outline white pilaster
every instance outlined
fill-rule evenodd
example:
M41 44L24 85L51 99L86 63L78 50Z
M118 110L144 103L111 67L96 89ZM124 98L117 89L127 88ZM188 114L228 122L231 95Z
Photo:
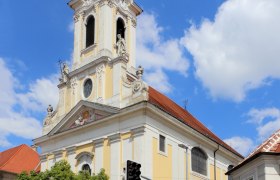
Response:
M122 142L123 147L122 148L122 164L124 164L125 165L127 160L132 160L132 139L130 138L126 139L125 138Z
M113 33L112 24L112 8L106 3L108 2L104 2L100 4L99 18L100 16L99 25L99 47L100 52L102 55L102 51L110 50L108 51L112 52L112 31Z
M145 163L146 165L147 158L144 156L146 155L145 150L145 135L144 137L145 131L145 126L137 128L131 130L133 134L134 151L133 154L134 155L133 160L134 161L141 164L142 166L141 169L142 175L146 176L147 178L146 171L147 171L145 166L143 166ZM149 161L152 161L152 159L149 159ZM150 149L149 153L151 151Z
M111 151L111 161L110 159L111 165L111 170L110 179L113 180L120 180L121 172L121 167L120 150L120 142L121 138L119 133L109 136Z
M101 171L99 170L103 168L103 148L104 138L100 138L102 139L98 139L93 141L95 149L95 156L94 154L95 166L94 173L97 174Z
M82 14L78 14L74 15L74 44L73 61L73 69L79 68L78 67L78 65L80 61L80 58L82 47L81 41L82 37L82 18L83 20Z
M46 155L42 155L40 156L41 164L41 172L43 172L47 170L47 156Z
M72 147L66 148L67 154L68 163L71 165L71 169L74 173L75 169L76 160L75 158L76 154L75 150L76 152L76 147L74 146Z
M63 150L58 150L53 152L54 156L55 162L58 162L62 160Z

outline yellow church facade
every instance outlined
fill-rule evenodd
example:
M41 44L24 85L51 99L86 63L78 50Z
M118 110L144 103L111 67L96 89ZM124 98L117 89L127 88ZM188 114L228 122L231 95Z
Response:
M50 105L44 124L42 136L34 140L34 144L41 147L41 170L44 171L51 168L55 163L63 159L68 161L75 173L86 169L95 174L103 168L112 180L124 179L124 170L127 160L131 160L141 164L141 178L157 180L175 179L202 180L225 180L229 178L225 175L229 166L238 164L243 158L240 154L226 144L189 113L167 97L145 83L142 79L144 71L142 67L135 68L137 16L141 14L143 10L132 0L71 0L68 4L74 11L74 43L73 66L70 70L67 64L61 64L61 77L59 85L59 102L55 110Z

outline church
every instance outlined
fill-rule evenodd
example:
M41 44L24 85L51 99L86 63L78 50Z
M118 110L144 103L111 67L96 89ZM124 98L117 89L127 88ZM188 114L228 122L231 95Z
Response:
M73 63L71 70L66 63L61 63L61 76L59 86L59 102L55 109L49 106L47 116L44 121L42 137L34 139L34 145L41 147L41 172L49 169L57 162L64 159L69 162L73 171L77 173L82 170L87 170L92 174L97 174L103 167L111 180L121 180L126 166L127 159L141 164L141 179L156 180L177 180L181 179L196 180L227 180L228 178L225 174L229 168L237 165L244 157L224 142L187 111L167 97L143 81L144 67L136 67L136 34L137 18L143 11L134 0L71 0L68 4L74 13L74 44Z

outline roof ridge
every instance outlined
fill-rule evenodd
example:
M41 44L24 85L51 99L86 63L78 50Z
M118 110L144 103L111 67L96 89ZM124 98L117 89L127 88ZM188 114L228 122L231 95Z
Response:
M8 158L6 162L1 166L0 167L4 167L10 160L14 158L17 153L23 148L25 144L22 144L13 148L18 149L10 156L12 157ZM9 150L8 148L7 152Z

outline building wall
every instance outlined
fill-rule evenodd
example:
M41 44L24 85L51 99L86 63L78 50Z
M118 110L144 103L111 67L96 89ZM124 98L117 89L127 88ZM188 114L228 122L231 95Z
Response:
M16 180L17 176L16 174L8 173L9 172L0 171L0 179L3 180Z
M263 155L241 167L242 168L238 169L231 174L233 180L247 180L251 178L253 178L253 180L280 180L280 165L279 167L280 157L278 156L269 156Z
M189 132L184 132L169 124L165 120L158 118L154 115L146 114L142 110L131 114L96 125L75 131L53 139L42 144L42 154L47 157L45 161L42 161L42 170L49 169L57 160L54 151L61 150L62 158L64 157L73 167L74 172L78 172L80 167L76 156L83 152L93 153L93 157L91 166L94 173L98 173L100 168L104 168L112 180L116 179L120 179L126 160L133 160L142 164L142 175L149 179L159 180L164 179L186 179L186 175L191 180L203 179L214 180L214 160L213 155L216 145L210 141L206 142L196 137ZM191 164L191 148L199 147L208 155L207 166L207 177L192 171ZM234 163L230 157L218 151L216 159L216 164L217 180L227 180L226 172L228 165L237 163L237 159ZM160 134L166 137L166 153L159 152L159 136ZM188 150L179 147L179 144L184 144L188 146ZM72 155L67 149L74 149Z

